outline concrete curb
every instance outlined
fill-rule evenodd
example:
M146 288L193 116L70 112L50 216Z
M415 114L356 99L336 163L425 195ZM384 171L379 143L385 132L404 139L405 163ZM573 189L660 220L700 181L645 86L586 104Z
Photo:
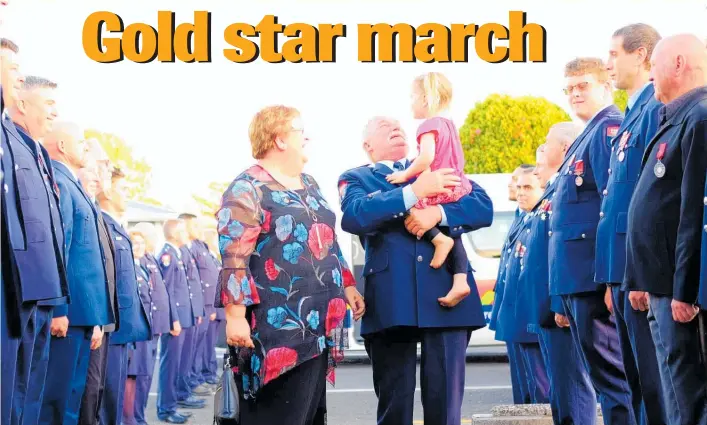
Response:
M549 404L531 404L529 405L501 405L493 407L490 414L477 414L472 416L471 423L474 425L553 425L552 411ZM603 419L600 406L597 404L597 420L596 425L604 425Z

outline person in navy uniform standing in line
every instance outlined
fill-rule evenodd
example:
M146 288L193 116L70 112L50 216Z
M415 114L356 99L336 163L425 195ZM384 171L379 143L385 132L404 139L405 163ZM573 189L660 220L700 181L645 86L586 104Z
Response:
M596 394L570 330L565 316L558 317L565 327L558 326L551 308L551 298L549 294L548 242L549 222L552 211L552 197L554 193L558 170L568 149L582 130L572 122L562 122L552 126L548 132L545 143L537 149L535 174L544 193L529 213L524 267L519 278L519 293L526 308L522 312L527 316L518 318L526 323L528 331L538 334L542 354L550 383L549 401L551 406L554 424L594 425L596 420Z
M173 322L172 332L160 336L160 366L157 403L157 413L160 420L165 422L179 424L186 422L187 417L176 410L177 406L197 408L203 407L203 403L188 403L178 400L177 389L184 339L183 330L192 327L193 319L186 273L180 249L180 238L185 226L183 220L171 219L165 222L164 229L165 244L159 255L159 263L166 288L173 300L177 314L171 318Z
M429 265L435 247L416 237L435 226L448 227L450 237L489 226L492 220L493 205L481 186L472 182L473 191L456 202L419 210L413 208L417 199L449 191L444 188L458 184L457 176L445 175L444 170L421 174L414 183L403 186L390 184L385 178L401 165L405 166L408 147L398 121L387 118L374 118L366 126L363 146L372 163L347 171L340 176L338 185L343 213L341 225L343 230L360 237L366 252L365 279L365 296L367 312L363 317L361 332L365 339L366 350L372 362L373 378L378 397L378 424L412 423L418 341L422 341L422 379L426 384L422 395L425 405L424 418L426 423L460 424L464 382L465 353L472 331L486 326L482 307L470 267L467 279L472 293L453 308L442 307L437 300L447 293L452 277L449 266L434 270Z
M506 272L510 263L509 261L512 254L511 246L509 241L515 238L520 229L524 213L520 208L516 208L515 217L504 240L504 244L501 250L501 255L499 263L499 268L494 288L494 299L490 316L489 325L489 329L493 331L497 330L498 313L502 302L504 292ZM506 345L509 361L514 404L529 404L531 399L530 390L526 383L525 377L526 373L519 345L507 342ZM532 170L532 165L526 164L522 164L513 171L508 186L508 192L509 200L514 202L517 201L517 191L516 182L521 172L528 169Z
M112 171L111 186L98 194L97 198L115 250L116 290L120 308L120 317L117 330L110 334L105 382L105 389L100 410L100 424L105 425L120 425L122 421L123 399L128 371L128 350L133 350L135 342L151 340L150 317L140 300L138 292L131 241L127 232L119 221L126 211L127 196L125 190L124 174L118 168Z
M615 322L611 314L611 292L605 284L595 282L595 243L602 194L606 187L611 149L610 144L623 119L623 115L612 102L612 91L605 65L602 60L593 58L577 58L565 66L566 86L565 91L574 114L586 123L586 127L566 153L565 160L560 168L552 201L553 213L550 220L549 261L550 296L561 296L562 305L553 304L553 311L565 314L591 379L599 395L604 421L608 425L632 425L636 423L631 406L630 389L626 381Z
M612 293L612 303L627 380L631 390L633 411L638 423L642 425L664 425L667 421L660 382L657 359L646 312L633 309L627 293L621 290L626 265L626 235L628 206L637 180L644 149L658 128L658 112L662 104L655 98L653 85L649 80L651 53L661 37L655 29L645 24L633 24L617 30L613 35L607 63L609 75L617 89L625 90L629 96L627 113L612 143L610 165L611 172L604 190L600 218L597 231L595 282L610 285Z
M624 287L642 312L649 309L652 319L649 323L656 349L669 425L706 425L707 421L706 375L700 356L697 322L700 269L700 245L703 195L707 163L707 51L702 41L693 35L678 35L665 38L656 45L651 60L651 76L655 89L655 97L665 105L661 110L659 128L647 146L642 159L640 175L628 210L627 259ZM648 297L636 297L634 291L648 292Z
M54 83L31 76L25 80L19 70L17 45L6 39L0 39L0 69L2 76L2 170L3 174L2 231L3 250L2 277L4 287L3 316L8 322L3 328L0 344L2 348L2 400L0 421L3 425L13 423L37 424L44 395L44 385L49 365L50 334L65 335L68 327L58 319L54 319L55 311L70 301L64 261L64 234L53 167L46 151L37 141L50 130L57 113L54 98Z
M151 334L148 340L135 342L135 349L129 351L127 375L123 403L122 424L127 425L141 425L145 423L145 416L144 412L147 404L147 396L149 392L149 385L147 392L140 391L140 398L137 398L137 383L139 378L150 382L154 371L156 354L156 348ZM149 312L152 334L169 332L169 320L168 316L159 317L154 309L155 305L152 297L153 287L148 270L142 266L140 260L144 257L146 245L144 235L133 227L128 233L132 246L138 294L144 311ZM156 328L161 325L161 329Z
M200 223L196 215L186 213L179 216L185 221L190 242L190 251L195 260L202 288L205 314L204 322L200 326L204 328L200 333L197 339L192 379L191 383L196 395L211 394L211 389L202 384L218 384L214 377L208 382L206 376L209 372L207 363L215 349L216 337L216 332L218 328L217 313L214 304L216 297L216 286L218 278L217 266L213 259L206 243L202 241L203 231Z
M57 184L61 193L60 202L61 213L64 222L67 269L72 301L70 305L60 311L56 311L55 316L68 323L68 332L65 337L54 337L51 342L51 350L49 367L52 372L47 377L45 398L41 413L41 424L77 424L83 395L86 387L90 356L90 351L99 349L103 343L104 337L102 326L117 322L118 311L111 306L106 273L111 272L106 263L112 261L110 253L106 254L101 244L99 234L102 218L77 178L77 173L86 163L86 148L82 129L72 123L58 123L47 137L45 143L57 175Z
M219 382L218 365L215 348L219 335L225 335L225 331L226 321L224 308L213 307L217 315L214 321L210 323L209 333L206 338L211 349L206 353L204 374L207 383L217 385ZM212 272L215 277L212 281L212 285L217 286L218 276L222 268L218 246L218 233L215 231L205 231L204 234L206 246L209 254L209 258L213 265L213 271L206 272L207 276ZM210 281L205 279L206 283Z
M187 279L192 316L192 326L184 330L184 341L177 388L177 394L179 402L187 403L184 407L192 407L197 408L205 406L205 400L194 397L193 387L199 386L193 382L193 367L197 349L196 345L201 331L206 329L201 326L204 322L204 305L202 285L195 259L190 249L191 244L187 230L186 223L182 220L184 224L181 228L179 239L181 256Z

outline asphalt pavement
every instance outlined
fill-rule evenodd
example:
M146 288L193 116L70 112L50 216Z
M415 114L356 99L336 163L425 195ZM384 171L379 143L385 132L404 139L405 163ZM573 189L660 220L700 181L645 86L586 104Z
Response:
M352 425L375 424L377 400L373 388L371 366L365 363L349 363L341 365L337 368L337 383L335 388L328 386L327 396L328 416L328 423L334 425ZM476 360L470 359L466 365L464 402L462 410L463 424L470 424L471 414L486 413L495 405L513 403L508 364L487 359ZM204 409L184 409L193 413L188 425L213 425L213 396L205 397L207 403ZM156 418L157 369L148 405L147 418L151 425L163 424ZM423 413L420 399L419 380L419 367L414 416L414 425L423 425Z

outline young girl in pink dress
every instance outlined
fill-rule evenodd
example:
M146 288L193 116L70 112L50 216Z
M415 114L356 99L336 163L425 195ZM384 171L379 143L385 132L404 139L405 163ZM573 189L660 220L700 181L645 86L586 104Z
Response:
M417 131L418 156L406 170L393 173L388 177L388 181L394 184L404 183L416 177L421 173L429 170L433 171L446 168L453 168L461 180L461 185L455 187L451 194L443 194L419 200L416 208L421 209L429 206L455 202L472 191L472 185L464 173L465 161L463 151L456 127L452 121L439 115L449 107L452 97L451 82L441 73L428 73L415 79L412 91L412 107L415 119L424 119ZM460 237L450 238L435 227L425 233L424 238L435 246L435 252L430 265L434 268L441 267L449 254L452 253L454 279L452 288L446 296L438 299L441 305L452 307L469 295L470 289L467 282L468 258Z

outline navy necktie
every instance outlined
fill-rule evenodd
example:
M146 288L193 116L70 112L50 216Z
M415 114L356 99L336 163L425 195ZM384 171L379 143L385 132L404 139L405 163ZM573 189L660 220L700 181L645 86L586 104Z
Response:
M394 170L397 171L401 171L405 170L405 167L402 161L396 161L393 166Z

